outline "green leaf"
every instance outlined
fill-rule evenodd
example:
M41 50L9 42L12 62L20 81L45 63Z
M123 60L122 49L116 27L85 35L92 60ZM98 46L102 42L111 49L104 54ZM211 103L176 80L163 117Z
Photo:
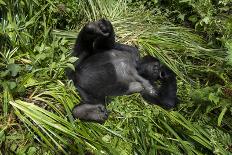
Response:
M4 129L0 131L0 142L4 141L5 139L5 134Z
M182 20L180 21L184 21L185 15L186 14L180 14L179 13L178 18Z
M73 64L69 63L67 63L67 66L74 71L75 71L75 68Z
M209 100L214 103L216 104L219 103L220 98L218 97L216 93L210 93L209 96Z
M15 88L16 86L16 82L9 82L8 81L9 87L11 90Z
M210 18L208 17L203 18L202 20L205 24L209 24Z
M5 5L7 4L2 0L0 0L0 4Z
M65 59L65 54L62 54L60 60L60 61L64 61Z
M17 64L9 64L7 67L7 68L11 73L11 75L15 77L20 71L21 67Z
M194 23L195 23L199 20L198 19L196 15L193 15L188 18L189 20L190 21Z
M218 126L221 126L221 124L223 117L225 114L227 110L227 107L224 107L218 118Z
M104 135L106 136L102 137L102 140L109 143L112 138L110 135Z
M1 71L0 74L1 79L2 78L8 75L10 71L8 70L4 71Z
M70 57L68 60L68 62L73 63L77 60L79 59L76 57Z
M47 54L43 53L39 53L41 54L36 55L36 59L39 60L44 60L47 56Z
M34 155L36 152L38 150L34 147L30 147L28 150L27 155Z
M181 3L191 2L191 0L180 0L180 4Z
M37 80L33 78L29 78L24 86L26 88L32 86L36 84Z
M227 51L228 49L227 54L228 54L227 59L227 63L232 66L232 40L228 40L225 45L226 45Z

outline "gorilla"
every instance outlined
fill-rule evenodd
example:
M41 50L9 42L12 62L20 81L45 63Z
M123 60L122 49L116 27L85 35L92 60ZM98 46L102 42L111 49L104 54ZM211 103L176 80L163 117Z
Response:
M176 79L175 74L167 67L159 62L159 60L151 56L146 56L141 59L137 48L115 42L115 33L112 25L107 19L101 19L97 21L89 23L82 28L76 40L73 52L73 55L79 57L78 61L74 64L75 68L75 71L68 71L68 78L72 80L81 97L81 103L75 106L72 111L74 117L81 120L102 123L108 118L108 112L106 108L107 101L107 97L133 94L134 93L140 93L145 100L152 104L157 104L164 108L169 109L175 107L177 103L177 98L176 94L177 90ZM158 86L157 81L160 81L160 86Z

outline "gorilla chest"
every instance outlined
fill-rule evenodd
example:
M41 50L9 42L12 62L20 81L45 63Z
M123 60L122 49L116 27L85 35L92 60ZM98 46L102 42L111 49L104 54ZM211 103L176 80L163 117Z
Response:
M119 61L114 61L113 64L115 70L115 74L117 81L121 82L125 82L134 81L134 77L132 76L136 71L132 61L126 60L117 60Z
M109 52L110 61L114 67L116 79L120 82L124 82L133 81L134 79L132 75L135 73L133 72L138 72L135 69L136 62L135 61L130 53L123 51L112 51L114 52Z

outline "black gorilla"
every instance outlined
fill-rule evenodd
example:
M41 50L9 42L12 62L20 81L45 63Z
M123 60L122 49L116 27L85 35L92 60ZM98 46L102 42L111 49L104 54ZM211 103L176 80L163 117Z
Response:
M146 56L141 59L137 48L115 42L115 34L111 23L104 19L89 23L83 27L78 36L74 49L73 55L79 57L79 59L75 65L75 71L69 71L68 76L74 83L82 99L81 103L73 108L73 116L82 120L103 123L108 117L108 113L105 107L106 103L106 96L116 96L130 94L138 92L141 93L144 99L151 103L157 104L165 108L171 108L175 106L177 102L176 91L177 91L176 80L174 73L164 65L160 64L159 60L150 56ZM157 88L155 81L161 80L161 86Z

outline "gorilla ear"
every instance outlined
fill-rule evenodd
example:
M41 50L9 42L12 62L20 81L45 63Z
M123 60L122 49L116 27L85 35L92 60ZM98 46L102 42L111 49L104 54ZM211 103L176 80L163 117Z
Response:
M166 72L165 71L161 71L159 74L159 77L162 79L166 79L168 76Z
M161 70L159 74L159 78L162 80L166 80L171 79L175 77L175 73L170 69L166 66L162 65Z

